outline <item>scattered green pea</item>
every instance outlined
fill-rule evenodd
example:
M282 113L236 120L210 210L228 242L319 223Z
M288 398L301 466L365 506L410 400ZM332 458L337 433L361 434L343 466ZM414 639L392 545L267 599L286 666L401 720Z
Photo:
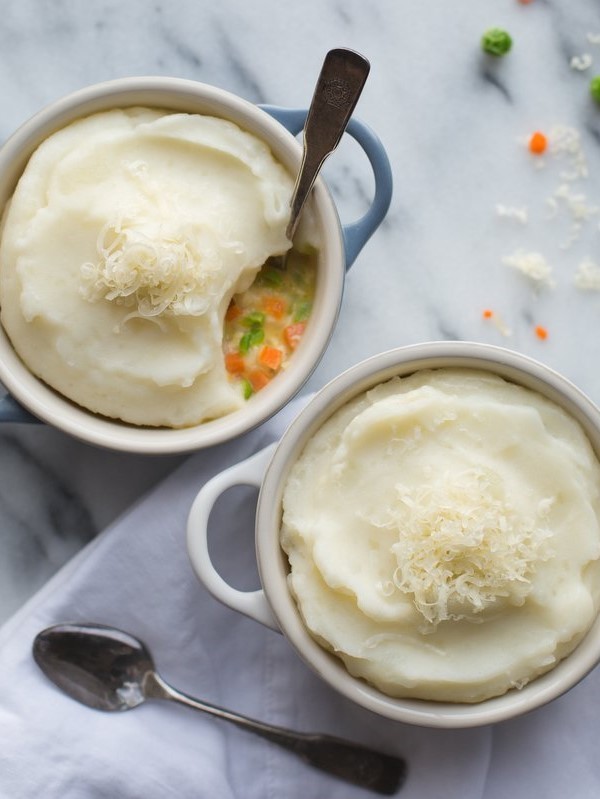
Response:
M484 33L481 40L481 46L484 52L497 57L502 56L508 53L512 46L512 37L505 31L498 28L492 28Z

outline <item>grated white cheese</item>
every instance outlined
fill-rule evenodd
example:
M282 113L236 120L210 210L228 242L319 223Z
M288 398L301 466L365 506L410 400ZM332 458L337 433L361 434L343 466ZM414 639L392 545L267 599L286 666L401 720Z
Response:
M561 249L567 249L578 240L585 223L600 214L600 207L588 204L587 196L583 192L577 193L573 192L569 184L563 182L555 191L552 196L545 200L550 210L549 218L551 219L557 216L562 206L571 217L571 225L568 240L561 245Z
M567 126L556 126L551 130L549 138L550 145L549 148L550 154L556 157L565 157L569 162L569 168L560 173L561 180L572 181L588 177L588 167L586 158L581 143L581 138L579 132L574 128Z
M594 216L600 215L600 206L588 205L587 196L583 193L575 193L568 184L561 184L554 192L553 197L558 200L562 200L574 220L578 222L590 220Z
M528 221L528 211L526 207L521 208L513 206L508 206L501 204L496 204L496 212L499 217L505 218L517 221L525 225Z
M509 256L505 256L502 260L503 263L516 269L528 278L534 283L539 286L545 285L551 288L556 285L552 275L552 269L544 257L544 256L537 252L527 252L519 250Z
M502 495L493 477L481 468L471 468L452 478L447 472L437 484L408 488L402 485L396 485L397 501L392 512L400 539L391 548L397 562L393 580L399 590L412 595L414 604L427 623L424 630L433 631L438 623L449 619L477 621L477 615L501 598L517 606L523 603L531 588L530 580L539 561L547 559L551 554L547 541L552 536L543 521L555 499L551 497L541 501L535 518L527 518L520 515Z
M81 280L80 294L89 301L107 300L132 309L127 319L135 317L151 318L163 315L201 316L211 306L216 290L213 284L219 273L221 265L220 248L231 249L239 253L239 242L232 242L218 247L209 241L199 242L197 234L193 237L178 231L161 231L160 235L146 236L142 230L128 225L123 219L108 222L101 230L97 239L98 263L85 262L80 269Z
M600 291L600 266L589 258L585 258L579 265L574 278L574 285L579 289L585 291Z
M570 63L570 67L575 70L580 71L584 71L588 69L592 66L593 62L592 56L588 53L584 53L580 56L575 56L571 59Z
M589 32L586 36L588 42L592 43L590 44L600 45L600 33L595 33Z

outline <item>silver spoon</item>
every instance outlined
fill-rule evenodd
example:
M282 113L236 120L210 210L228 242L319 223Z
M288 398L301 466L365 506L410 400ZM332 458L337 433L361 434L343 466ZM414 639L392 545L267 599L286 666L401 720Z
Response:
M355 784L385 795L394 794L406 779L406 763L402 759L373 751L362 746L327 735L300 733L263 723L193 698L172 688L157 673L151 656L144 644L126 632L97 624L63 624L48 628L37 635L32 646L35 661L48 678L71 697L88 706L102 711L124 711L134 708L148 699L164 699L176 702L226 720L296 753L313 766Z
M337 146L349 121L369 73L370 64L363 56L352 50L339 48L329 51L326 56L317 82L304 129L303 158L291 201L291 213L286 232L287 238L291 241L298 225L300 214L317 176L325 160Z

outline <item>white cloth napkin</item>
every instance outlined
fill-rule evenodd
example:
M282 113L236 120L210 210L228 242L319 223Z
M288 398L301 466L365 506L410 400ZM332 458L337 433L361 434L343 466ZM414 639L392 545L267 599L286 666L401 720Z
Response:
M274 724L338 735L407 757L411 773L400 795L409 799L492 799L528 797L599 797L600 772L597 742L600 678L597 672L567 696L539 712L492 729L449 731L412 727L382 719L342 698L307 668L282 636L216 603L197 580L187 559L185 536L187 514L196 493L209 477L275 440L301 404L301 399L256 431L235 442L196 454L70 562L0 632L0 796L7 799L205 799L296 799L365 797L372 794L314 770L278 747L224 722L166 702L151 702L127 713L111 714L91 710L64 696L41 674L30 655L34 634L50 624L67 621L91 621L117 626L139 636L150 647L161 675L169 682L188 693ZM220 500L214 512L211 531L214 556L225 576L240 588L258 587L253 546L254 490L237 487Z

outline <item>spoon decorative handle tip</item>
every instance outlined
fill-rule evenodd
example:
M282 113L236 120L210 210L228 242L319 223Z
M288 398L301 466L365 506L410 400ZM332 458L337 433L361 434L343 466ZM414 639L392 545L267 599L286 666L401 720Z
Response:
M370 65L367 59L353 50L338 48L327 53L317 82L304 129L304 146L302 162L292 197L290 218L286 232L288 239L292 239L296 229L302 209L323 163L329 154L337 147L362 91L370 70Z
M305 748L299 746L298 753L313 766L347 781L382 795L394 795L406 781L407 771L406 761L401 758L374 751L360 745L325 735L314 735L306 737Z

